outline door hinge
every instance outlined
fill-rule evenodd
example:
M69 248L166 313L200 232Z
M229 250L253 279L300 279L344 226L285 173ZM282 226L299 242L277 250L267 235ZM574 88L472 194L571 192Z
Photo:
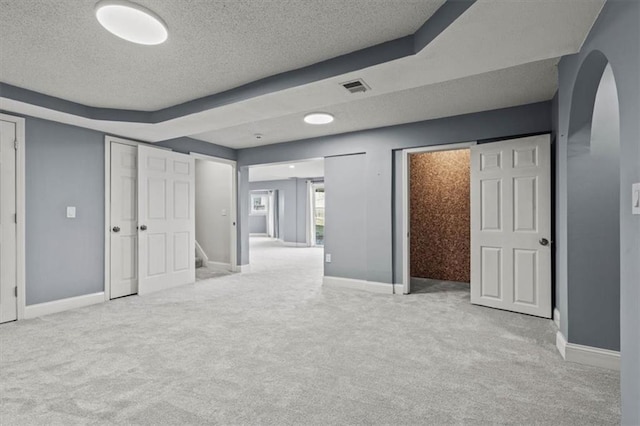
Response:
M17 299L18 295L18 287L16 287L18 286L14 287L14 294Z
M14 140L14 149L17 150L18 148L18 140L16 140L18 139Z
M14 213L13 215L14 223L18 224L17 223L17 213Z

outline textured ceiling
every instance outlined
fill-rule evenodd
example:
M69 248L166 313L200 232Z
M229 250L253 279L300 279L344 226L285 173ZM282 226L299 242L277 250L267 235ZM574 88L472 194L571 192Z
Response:
M95 0L0 0L0 81L86 105L126 109L155 110L233 88L265 77L305 66L413 33L443 4L445 0L266 0L135 0L161 16L169 27L169 40L160 46L139 46L114 37L100 26L94 16Z
M557 88L557 59L551 59L464 78L337 104L328 109L335 117L335 121L331 124L319 126L309 125L302 121L303 114L292 114L199 134L191 137L223 145L244 148L261 145L271 142L282 142L372 128L502 108L544 101L552 98ZM254 133L262 133L262 139L256 139Z
M552 99L557 86L556 64L560 56L577 53L604 4L604 0L478 0L418 54L383 63L356 71L274 92L155 124L128 123L92 120L2 98L0 108L21 113L91 128L135 139L152 142L183 136L188 136L234 148L249 147L501 108ZM309 126L302 122L303 114L314 110L324 110L335 114L337 120L329 126ZM316 49L326 52L351 41L349 34L358 34L359 30L348 24L340 38L326 40ZM338 84L360 76L373 88L363 94L351 95ZM280 58L287 56L297 58L297 47L289 44L286 51L282 44L269 50ZM157 85L131 88L141 97L147 96L147 92L164 92L167 85ZM146 69L136 61L121 75L140 80L139 71ZM415 3L397 3L363 1L354 3L381 6L392 4L415 8ZM178 86L188 90L200 83L188 80L184 74ZM128 88L115 89L111 96L131 96ZM54 87L60 75L47 75ZM313 18L320 19L326 11L315 10ZM169 5L175 3L164 0L151 5ZM216 66L216 60L208 56L204 61ZM0 70L13 67L0 61ZM46 75L46 66L39 66L37 71ZM292 25L306 34L299 22ZM79 79L84 75L76 70L74 76ZM85 59L85 66L93 65L91 59ZM265 136L259 140L254 137L255 132ZM144 77L151 80L157 77L152 73ZM237 2L231 8L249 3ZM204 59L197 55L190 62ZM186 72L190 68L183 64L181 69ZM27 69L38 61L22 66ZM6 43L2 37L0 47ZM9 31L1 29L3 35ZM78 43L78 49L85 45Z
M275 164L269 165L253 166L249 168L249 181L253 182L285 179L294 178L301 178L324 177L324 159L313 159L304 161ZM292 169L290 166L294 166Z

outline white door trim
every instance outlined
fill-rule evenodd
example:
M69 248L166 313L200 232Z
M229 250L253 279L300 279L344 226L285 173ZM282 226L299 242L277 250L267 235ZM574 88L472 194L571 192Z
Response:
M25 222L26 218L25 209L25 118L0 113L1 120L15 123L16 129L16 140L17 144L16 155L16 218L17 222L16 247L16 269L17 303L17 320L25 319L26 295L25 276L26 272L25 259L26 261L25 246Z
M105 165L104 169L105 175L105 207L104 218L105 216L104 237L105 242L104 245L104 300L108 302L111 298L111 277L110 273L111 263L111 231L110 229L111 219L110 215L111 209L111 143L118 143L137 147L138 145L152 146L156 148L171 151L171 149L137 141L125 139L109 135L105 135Z
M188 154L197 159L205 160L222 164L226 164L231 166L232 170L231 207L230 217L232 226L231 225L230 238L230 263L232 272L236 272L240 271L237 261L237 225L238 221L237 214L237 163L236 161L207 155L194 152Z
M409 183L410 169L409 156L412 154L427 152L444 151L467 149L477 144L476 140L469 142L429 146L406 149L402 150L402 202L403 210L402 249L402 273L403 294L410 294L410 210Z

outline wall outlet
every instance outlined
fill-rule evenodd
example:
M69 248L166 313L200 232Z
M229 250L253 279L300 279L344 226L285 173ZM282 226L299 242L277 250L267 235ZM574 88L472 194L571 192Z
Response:
M69 218L76 218L76 207L74 206L68 206L66 209L66 217Z
M640 183L634 183L632 186L632 214L636 215L640 215Z
M331 263L332 259L331 261L332 257L331 259L331 254L325 254L325 262L327 263Z

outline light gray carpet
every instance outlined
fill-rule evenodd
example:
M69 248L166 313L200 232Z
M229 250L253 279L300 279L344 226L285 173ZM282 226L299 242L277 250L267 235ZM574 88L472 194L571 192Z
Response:
M213 278L223 277L231 274L231 272L212 268L205 266L200 267L196 269L196 281L201 281Z
M405 297L321 287L322 250L318 248L285 248L264 240L252 239L252 272L226 276L143 297L135 296L60 314L0 326L0 423L4 425L35 424L420 424L614 424L619 422L619 378L617 373L564 362L554 348L554 325L547 320L469 305L468 290L452 287Z

